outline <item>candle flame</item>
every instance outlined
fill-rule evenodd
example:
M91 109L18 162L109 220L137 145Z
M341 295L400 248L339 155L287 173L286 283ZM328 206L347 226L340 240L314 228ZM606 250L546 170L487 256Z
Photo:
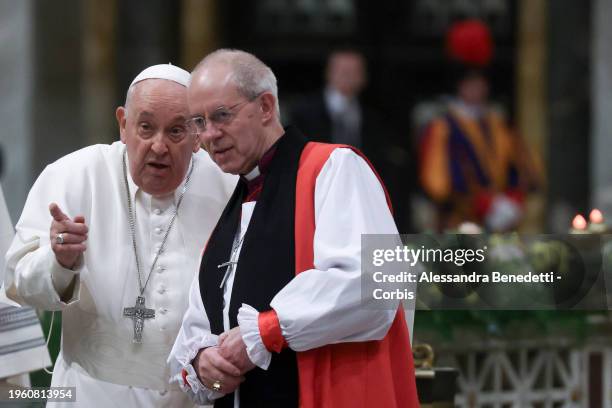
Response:
M585 219L581 214L577 214L574 218L572 222L572 228L576 229L577 230L585 230L587 226L587 223Z
M603 215L601 211L597 209L594 209L590 212L589 219L591 223L599 224L603 223Z

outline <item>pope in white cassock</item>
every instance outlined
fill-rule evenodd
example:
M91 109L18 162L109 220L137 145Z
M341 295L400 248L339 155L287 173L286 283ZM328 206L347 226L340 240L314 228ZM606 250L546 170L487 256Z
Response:
M6 289L8 297L44 310L62 310L62 343L52 379L52 386L76 386L76 402L65 405L88 407L136 406L177 407L192 405L182 392L168 383L169 373L165 362L180 326L182 316L187 307L189 286L197 270L201 252L236 183L236 177L223 174L200 147L199 137L188 131L185 123L188 117L187 98L188 72L171 65L157 65L146 69L135 78L128 91L125 104L116 111L122 140L109 145L90 146L70 154L47 166L32 187L16 229L16 236L7 254Z

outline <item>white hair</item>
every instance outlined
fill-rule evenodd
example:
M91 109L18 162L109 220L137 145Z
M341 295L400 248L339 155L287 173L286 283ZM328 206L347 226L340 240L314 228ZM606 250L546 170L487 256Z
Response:
M127 113L130 102L131 101L134 90L134 89L137 84L133 84L132 86L131 84L127 91L125 100L124 105L126 111L126 115L127 117Z
M219 49L207 55L195 68L192 73L192 77L195 72L214 62L220 62L226 64L231 70L231 78L236 86L239 93L251 101L264 92L269 92L275 97L275 110L278 117L280 117L280 112L278 96L277 81L276 77L270 68L254 55L241 50L231 49Z

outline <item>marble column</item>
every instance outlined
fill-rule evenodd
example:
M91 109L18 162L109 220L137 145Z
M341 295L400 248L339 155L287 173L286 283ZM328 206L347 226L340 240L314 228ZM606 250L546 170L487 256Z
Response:
M547 7L546 0L521 0L519 4L517 52L517 95L516 102L517 124L519 133L524 139L537 164L545 161L546 147L548 142L547 101ZM540 232L544 227L544 202L545 195L543 189L528 196L525 221L520 229L524 232ZM544 166L539 166L541 171L545 172ZM544 173L541 177L546 178Z
M116 85L117 12L117 0L82 0L82 37L83 69L81 92L83 112L83 125L86 134L87 144L106 143L111 143L119 139L118 125L115 119L115 109L125 95L125 91L117 92Z
M0 146L2 157L1 179L5 197L13 223L17 220L28 192L32 172L29 165L31 157L30 150L32 143L31 133L32 123L32 94L33 90L32 79L32 26L33 22L32 9L32 1L28 0L17 1L11 0L0 0L0 47L2 51L0 55L0 89L0 121L2 128L0 135Z
M194 68L197 63L207 54L219 47L220 28L219 25L220 19L217 2L216 0L182 0L181 7L181 61L182 67L190 71Z

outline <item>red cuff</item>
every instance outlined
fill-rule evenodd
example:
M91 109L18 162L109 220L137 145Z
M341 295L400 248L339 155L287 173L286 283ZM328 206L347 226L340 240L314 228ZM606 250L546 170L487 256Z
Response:
M268 311L259 313L258 324L261 337L264 345L268 351L273 352L280 353L280 351L288 346L286 341L283 336L277 314L275 310L273 309Z

